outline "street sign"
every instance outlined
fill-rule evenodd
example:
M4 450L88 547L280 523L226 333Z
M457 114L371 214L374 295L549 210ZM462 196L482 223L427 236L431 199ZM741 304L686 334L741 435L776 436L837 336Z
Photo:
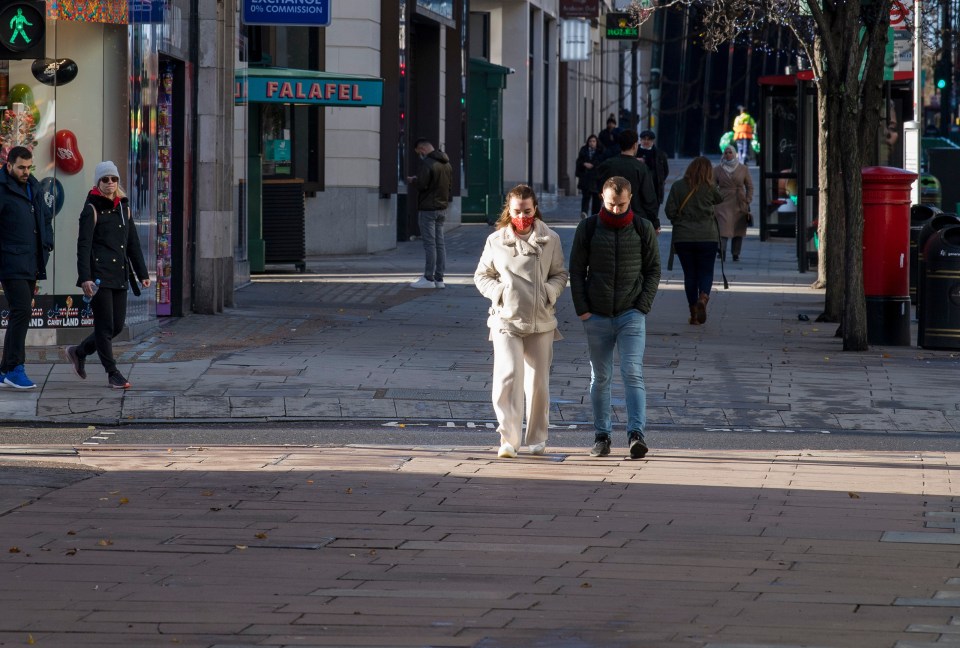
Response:
M605 38L612 40L637 40L639 37L639 27L633 25L632 20L629 13L606 13L606 20Z
M46 20L45 11L45 3L41 1L25 1L8 2L0 11L0 60L15 59L13 60L45 58L45 45L44 41Z
M896 29L908 29L908 22L911 18L912 11L903 0L891 0L890 17L890 26Z
M327 27L331 24L330 0L243 0L243 23L249 25L302 26Z

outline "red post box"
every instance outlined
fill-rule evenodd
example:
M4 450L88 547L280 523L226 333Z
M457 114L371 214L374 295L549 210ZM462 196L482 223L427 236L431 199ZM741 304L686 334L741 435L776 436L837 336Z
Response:
M868 337L869 344L907 346L911 345L910 330L910 293L909 289L910 233L910 191L912 182L917 179L917 174L902 169L890 167L864 167L862 171L864 220L863 243L863 265Z

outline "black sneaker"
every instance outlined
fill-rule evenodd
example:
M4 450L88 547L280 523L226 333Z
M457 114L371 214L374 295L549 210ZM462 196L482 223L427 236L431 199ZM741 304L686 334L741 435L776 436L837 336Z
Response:
M629 441L630 459L641 459L645 457L649 449L641 435L635 433L630 435Z
M119 371L113 371L108 376L108 383L111 388L118 389L128 389L132 386Z
M610 455L611 443L609 438L605 439L598 439L595 443L589 454L593 457L602 457Z
M78 346L68 346L66 350L66 356L71 363L74 371L77 376L82 379L86 379L87 375L85 371L85 357L78 354Z

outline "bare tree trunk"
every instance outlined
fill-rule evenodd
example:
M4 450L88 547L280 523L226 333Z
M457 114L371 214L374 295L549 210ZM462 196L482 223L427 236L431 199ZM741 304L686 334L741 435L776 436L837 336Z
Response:
M818 134L818 161L820 206L818 220L819 249L818 254L818 284L826 288L823 313L819 316L818 321L840 322L843 310L844 280L845 275L843 248L839 243L844 241L844 221L843 202L838 192L842 184L838 140L843 138L844 127L831 112L835 107L825 79L821 79L818 85L818 107L821 127ZM818 39L814 49L816 54L821 60L821 69L828 67L823 59L825 53Z

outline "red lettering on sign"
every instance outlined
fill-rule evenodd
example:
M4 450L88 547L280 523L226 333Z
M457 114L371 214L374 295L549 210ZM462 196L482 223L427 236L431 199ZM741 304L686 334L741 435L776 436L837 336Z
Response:
M292 86L289 82L284 82L281 87L279 96L282 98L294 98Z
M336 91L336 84L332 83L325 83L325 99L331 99L335 95Z
M306 97L306 93L305 95L302 88L302 84L300 82L296 83L296 98L301 99L307 98Z
M274 97L278 89L279 85L278 83L270 80L267 84L267 94L266 92L267 97Z
M359 92L359 85L355 84L353 86L353 93L352 100L357 101L362 101L363 99Z
M339 84L338 100L349 101L350 99L350 86L347 84Z
M311 86L308 97L310 99L323 99L323 94L320 83L313 83Z

